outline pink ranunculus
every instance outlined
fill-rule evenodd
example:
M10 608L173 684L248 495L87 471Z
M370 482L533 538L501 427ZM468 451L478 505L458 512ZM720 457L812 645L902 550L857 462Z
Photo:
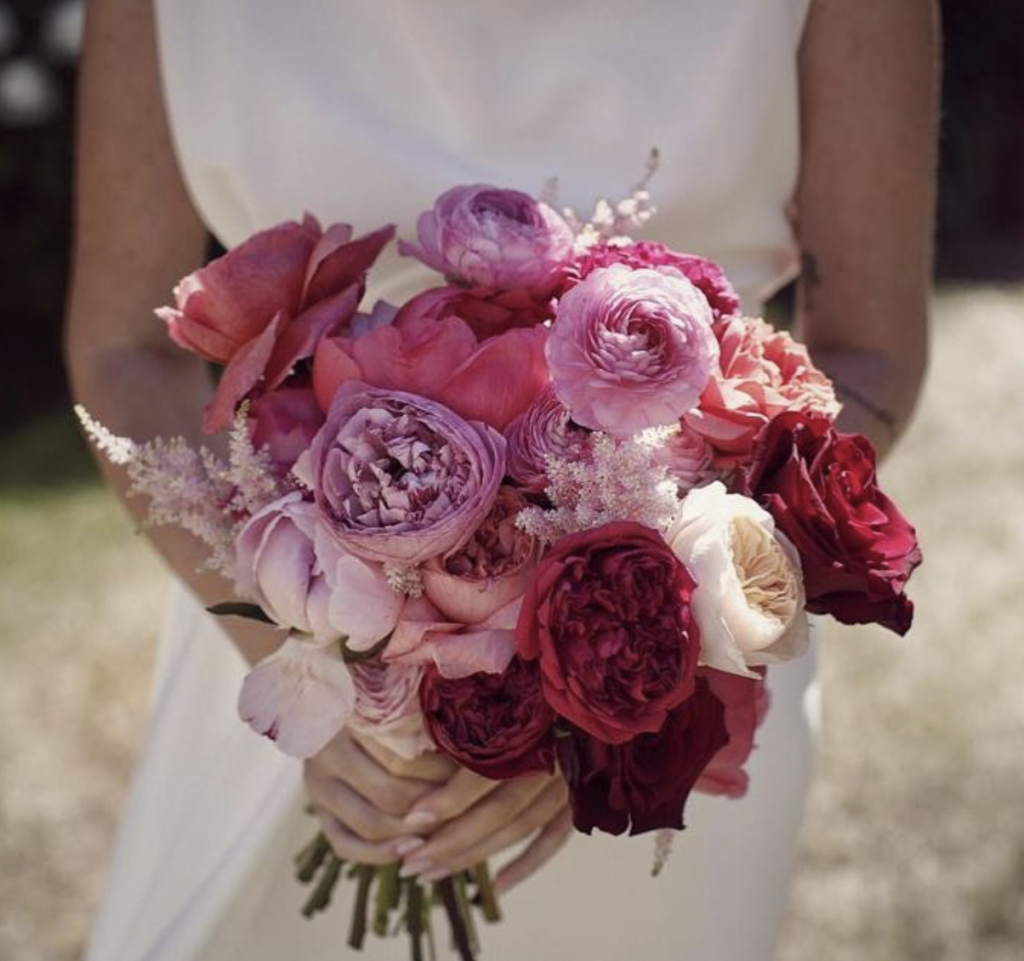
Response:
M403 391L377 389L359 382L348 382L337 389L325 423L311 444L307 466L319 513L329 533L344 551L371 561L410 566L457 548L469 538L491 509L506 466L504 437L480 422L468 422L443 405Z
M526 408L547 384L549 377L543 351L548 332L542 328L514 329L479 342L465 322L453 316L439 319L402 313L391 326L381 327L361 337L334 337L321 340L314 362L314 387L319 402L326 411L340 385L356 380L382 389L400 389L440 402L468 420L479 420L499 430Z
M283 387L253 399L250 409L250 422L252 426L252 441L255 448L260 449L266 447L277 471L283 475L289 471L301 453L307 449L313 437L323 423L324 417L310 386Z
M507 473L522 488L533 493L543 492L548 484L546 473L546 457L553 456L577 460L587 457L589 431L572 423L569 411L558 398L553 386L549 385L526 410L507 426L505 433L508 442Z
M788 333L776 330L764 320L738 317L717 321L713 327L720 346L719 366L713 372L696 408L684 415L687 425L706 438L716 451L715 464L725 470L748 464L755 438L765 425L785 410L816 411L834 420L840 408L829 379L812 364L805 346L794 341Z
M244 525L236 540L236 585L239 594L254 601L280 626L324 638L338 637L341 632L334 628L328 613L331 593L315 548L316 508L298 492L292 492L263 508Z
M674 272L651 269L634 270L619 264L597 270L563 296L545 351L556 392L577 423L621 437L654 426L674 423L699 400L718 358L718 345L711 327L711 312L705 297L688 281Z
M525 498L513 488L502 486L490 513L467 541L453 552L429 560L423 567L424 592L441 612L454 620L470 624L480 623L523 593L539 555L539 544L534 537L517 528L516 517L527 505Z
M667 470L669 478L676 482L680 495L695 488L704 486L719 478L720 472L713 466L714 450L703 437L682 421L678 431L672 434L661 447L656 449L656 461L664 465Z
M659 242L641 241L624 244L601 243L588 248L572 265L566 273L562 292L574 286L595 270L618 263L637 269L648 267L671 267L678 270L705 295L715 319L733 315L739 310L740 302L736 292L720 267L712 261L696 255L675 252Z
M182 347L226 367L213 400L204 414L204 430L217 431L230 425L238 401L258 387L272 389L280 384L298 361L311 356L320 337L340 330L354 315L364 287L366 273L395 232L391 225L353 241L349 225L335 224L324 231L314 217L307 215L302 223L288 222L261 232L182 280L174 290L176 306L162 308L156 312L168 325L169 336Z
M495 290L527 289L537 295L550 292L573 254L574 236L569 226L557 212L523 192L477 184L452 188L438 198L433 208L420 216L417 225L418 245L401 241L398 248L403 255L415 257L454 281Z
M388 663L372 658L349 665L356 691L355 711L349 721L349 729L374 740L401 757L412 760L433 747L431 739L424 727L419 704L419 692L424 672L421 666L410 667Z
M409 300L401 309L398 322L424 317L439 321L454 317L466 322L480 341L513 329L535 327L554 317L554 303L551 297L536 297L524 289L504 290L476 287L446 286L425 291Z

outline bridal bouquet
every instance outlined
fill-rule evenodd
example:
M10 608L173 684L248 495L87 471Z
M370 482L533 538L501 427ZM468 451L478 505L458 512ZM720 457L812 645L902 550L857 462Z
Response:
M832 426L840 408L831 385L798 342L762 320L742 316L734 289L714 262L628 237L652 212L642 189L616 206L601 203L588 223L520 192L479 185L450 189L418 220L416 241L399 241L399 251L435 269L438 284L402 304L360 309L368 274L395 231L389 226L356 239L347 225L323 228L311 217L261 232L179 283L175 306L158 311L175 343L225 368L203 424L208 433L231 429L225 457L175 438L140 444L115 436L80 412L96 442L151 500L151 521L183 525L210 546L210 564L234 582L238 597L215 612L258 617L281 627L283 644L247 676L238 702L243 719L297 758L315 755L346 726L408 759L434 749L487 778L504 779L559 769L568 784L575 827L616 833L678 830L692 789L738 798L747 790L746 762L769 703L763 679L770 665L798 657L808 648L808 612L907 632L913 612L904 587L920 556L913 529L877 485L871 444ZM474 954L473 907L498 917L486 865L426 887L390 868L341 865L321 834L298 858L298 876L315 886L306 912L323 909L341 875L359 880L351 943L361 945L369 927L386 934L396 918L410 932L414 959L429 939L431 902L445 906L461 956Z

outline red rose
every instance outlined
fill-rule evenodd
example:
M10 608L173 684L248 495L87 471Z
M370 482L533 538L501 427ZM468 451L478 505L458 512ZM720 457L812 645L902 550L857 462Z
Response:
M465 767L482 776L495 779L507 779L527 774L552 771L554 760L553 731L554 715L542 697L537 665L514 658L501 674L478 672L462 679L443 678L434 666L428 669L420 689L420 701L426 728L439 749Z
M717 752L701 774L695 789L708 794L739 798L746 794L749 778L743 767L753 750L755 733L767 714L770 703L769 691L764 681L702 666L698 675L706 680L712 692L723 703L725 724L728 734L728 743ZM763 676L766 672L765 668L757 668Z
M751 492L773 515L781 531L791 540L801 556L809 612L830 614L845 624L876 622L902 635L912 626L913 604L904 594L906 582L922 558L915 531L885 494L877 487L874 448L863 435L837 433L826 416L807 412L784 412L766 427L755 446L754 464L747 482Z
M632 835L663 828L682 829L685 803L701 772L728 740L724 706L713 693L706 678L698 677L693 695L670 713L660 732L640 735L626 745L609 745L579 732L557 739L558 760L570 790L575 829L588 834L595 828L616 835L629 828Z
M563 538L547 553L525 595L516 630L516 645L522 658L539 659L544 697L556 712L577 727L607 743L621 744L640 734L660 731L669 713L692 694L699 649L699 632L689 605L696 582L656 531L632 522L617 522Z
M590 247L567 271L560 294L574 286L594 270L620 263L635 269L668 266L676 268L705 295L715 319L735 314L739 308L739 298L721 268L711 261L697 255L678 253L658 242L642 241L623 245L601 243Z

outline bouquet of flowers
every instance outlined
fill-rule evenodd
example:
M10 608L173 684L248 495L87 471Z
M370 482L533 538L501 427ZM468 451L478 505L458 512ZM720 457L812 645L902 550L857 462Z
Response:
M321 226L312 216L263 231L180 282L173 306L158 311L175 343L225 368L203 423L209 433L231 429L225 457L172 438L139 443L115 436L79 411L98 447L129 470L136 491L150 497L152 522L181 524L209 545L211 566L232 579L239 597L214 612L256 617L281 627L282 645L247 676L238 702L243 719L296 758L314 756L347 725L407 759L434 749L484 777L503 779L559 769L567 781L577 830L659 834L659 861L694 789L736 798L746 792L745 764L769 702L763 679L770 665L800 656L808 647L808 612L907 632L913 613L904 586L921 557L913 529L876 484L874 450L865 438L835 431L839 406L830 383L790 335L739 313L739 300L721 269L707 259L629 237L653 212L643 188L616 205L601 202L588 222L518 191L475 185L450 189L418 221L416 242L399 241L399 250L438 271L438 285L401 304L360 309L368 274L395 232L389 226L355 239L348 225ZM369 927L386 934L396 917L411 935L414 959L430 936L432 902L445 906L461 956L474 956L474 906L492 921L498 914L486 866L425 886L390 869L341 864L321 834L298 856L298 877L315 886L306 913L324 909L340 876L359 881L351 942L360 946Z

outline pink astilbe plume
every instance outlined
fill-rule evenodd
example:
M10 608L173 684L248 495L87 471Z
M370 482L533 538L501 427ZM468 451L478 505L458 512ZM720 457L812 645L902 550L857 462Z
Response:
M116 435L92 417L80 404L75 411L86 433L96 446L113 464L125 467L130 481L129 496L146 496L149 500L146 524L154 526L177 525L189 532L207 547L210 555L202 567L220 572L229 578L233 577L235 536L248 516L287 492L286 484L275 477L266 451L256 451L250 442L245 409L240 411L231 434L227 462L204 446L193 447L182 437L158 438L142 443Z

